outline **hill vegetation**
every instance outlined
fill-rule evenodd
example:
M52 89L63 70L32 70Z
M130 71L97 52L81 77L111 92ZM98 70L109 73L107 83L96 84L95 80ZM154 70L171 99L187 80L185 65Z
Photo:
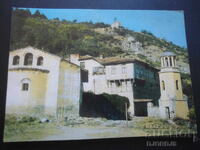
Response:
M29 10L15 9L13 10L12 19L11 45L10 49L12 50L28 46L32 46L41 49L43 49L52 53L64 56L68 55L72 53L79 53L82 55L88 54L94 56L98 56L102 53L105 57L108 56L115 56L120 54L129 53L126 51L124 51L124 47L122 47L122 42L126 41L126 37L132 37L141 44L142 49L149 53L148 47L153 45L155 50L158 48L162 51L167 50L173 51L177 54L180 54L184 56L184 59L187 59L187 53L185 53L185 49L163 39L160 39L156 37L151 33L145 30L140 33L129 30L123 27L114 30L110 29L110 25L103 23L82 22L78 23L77 20L72 21L55 19L49 19L38 11L36 11L33 15ZM145 58L145 52L141 51L139 57L144 56ZM97 33L96 29L103 29L104 32L98 31ZM154 52L152 50L151 54ZM131 50L134 51L134 49Z
M97 95L94 94L89 92L84 92L83 94L83 98L82 102L80 106L80 116L85 117L103 117L108 119L117 120L126 120L125 103L127 104L127 110L130 104L128 98L117 95L112 95L105 93ZM128 117L130 117L129 115Z
M11 37L11 41L10 49L12 50L29 46L32 46L58 55L63 57L67 57L73 53L78 53L81 55L90 55L96 57L102 55L105 57L114 56L119 57L133 57L139 59L148 63L157 68L160 68L160 56L162 52L167 50L172 51L177 54L177 63L181 71L184 75L184 85L186 93L191 96L191 82L189 76L190 72L189 70L187 49L181 47L174 44L163 39L158 38L148 31L144 30L140 32L136 32L128 29L122 26L120 28L116 28L112 29L110 25L102 22L94 23L92 21L88 22L79 22L76 20L71 21L65 20L60 20L57 18L49 19L44 15L37 11L33 14L31 14L30 10L18 9L14 9L12 14Z

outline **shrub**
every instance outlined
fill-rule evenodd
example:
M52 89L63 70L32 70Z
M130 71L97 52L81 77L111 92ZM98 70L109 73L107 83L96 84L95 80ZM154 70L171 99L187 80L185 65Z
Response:
M22 115L12 114L6 114L5 119L5 125L8 126L23 124L30 123L32 124L33 123L39 122L39 118L31 116L26 115L20 116Z
M21 123L29 123L37 121L39 121L38 118L30 116L24 116L18 121Z
M190 121L195 122L196 120L196 115L194 107L192 107L189 111L188 116L190 120Z
M129 108L129 102L128 98L117 95L112 95L104 93L105 94L96 95L92 93L83 93L83 98L80 109L80 116L85 117L104 117L108 119L119 120L125 119L125 103L127 103Z
M154 36L152 33L146 30L142 30L141 33L147 34L151 36Z
M13 123L17 122L18 118L14 115L8 114L6 114L5 119L5 124L9 125L10 124L15 124Z
M178 125L187 125L188 124L188 120L183 119L178 117L176 117L172 120Z

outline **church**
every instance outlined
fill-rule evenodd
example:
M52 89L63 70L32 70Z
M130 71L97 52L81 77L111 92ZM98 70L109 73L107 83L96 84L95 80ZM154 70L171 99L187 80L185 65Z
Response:
M81 78L81 70L79 66L68 61L56 55L31 47L25 47L27 48L18 49L10 52L9 58L8 77L7 90L6 109L6 113L26 113L32 110L40 111L43 113L53 115L62 116L67 108L75 108L77 115L79 111L79 103L81 100L82 91L81 89L82 85Z

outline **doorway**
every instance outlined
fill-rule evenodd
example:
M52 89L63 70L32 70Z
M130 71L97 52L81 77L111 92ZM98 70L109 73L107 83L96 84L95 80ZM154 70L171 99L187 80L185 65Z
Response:
M168 119L170 118L170 111L169 107L165 107L165 112Z
M147 114L147 103L145 102L135 102L134 104L135 116L147 116L148 112Z

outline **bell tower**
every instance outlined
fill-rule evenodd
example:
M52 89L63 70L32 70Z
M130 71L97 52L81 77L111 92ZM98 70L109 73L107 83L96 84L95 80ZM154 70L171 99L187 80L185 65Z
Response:
M176 56L173 52L165 51L161 56L161 71L159 72L160 84L161 96L159 102L159 106L160 114L162 118L172 118L177 117L185 119L187 119L188 111L188 106L187 101L183 99L183 95L181 79L180 73L177 66L176 60Z

